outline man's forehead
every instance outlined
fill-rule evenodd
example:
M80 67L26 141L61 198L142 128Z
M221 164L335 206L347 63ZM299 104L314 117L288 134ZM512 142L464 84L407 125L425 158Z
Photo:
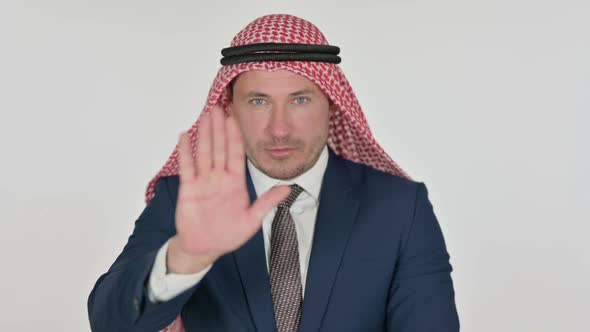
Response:
M238 89L242 92L247 93L254 91L258 92L271 91L279 93L293 94L296 93L316 93L320 91L319 87L313 82L307 78L301 75L293 73L288 70L265 71L263 70L253 70L251 71L243 72L234 79L234 89Z

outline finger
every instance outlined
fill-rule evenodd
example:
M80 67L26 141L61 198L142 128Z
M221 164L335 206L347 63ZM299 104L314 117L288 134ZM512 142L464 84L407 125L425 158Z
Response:
M245 156L244 145L242 135L234 117L230 116L226 118L227 147L227 168L229 172L240 175L245 175Z
M197 176L203 176L207 175L210 171L212 166L211 153L211 114L203 114L199 124L198 131L197 154L196 158L197 172Z
M178 156L179 174L180 182L186 182L193 179L195 175L195 171L194 162L191 150L190 140L189 136L186 132L182 132L180 136L178 150Z
M219 107L213 107L211 116L212 122L213 151L212 149L213 159L213 169L223 170L226 164L225 135L225 130L224 117L223 110Z
M249 223L252 228L257 227L261 223L263 218L270 212L272 208L276 207L281 201L287 198L291 190L289 186L281 185L283 186L277 186L272 188L256 200L249 210L250 217Z

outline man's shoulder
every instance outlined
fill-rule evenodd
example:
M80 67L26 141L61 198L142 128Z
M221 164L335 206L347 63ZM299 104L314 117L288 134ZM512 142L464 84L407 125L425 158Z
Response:
M423 183L376 169L371 166L350 161L344 161L355 184L353 191L354 197L360 202L361 206L367 213L362 215L368 218L375 218L380 225L399 225L402 220L409 221L415 208L418 197ZM398 221L391 223L392 218Z
M176 188L179 184L179 175L168 175L166 176L162 176L158 179L158 183L160 181L165 182L167 186L176 186Z
M179 175L168 175L166 176L161 176L156 182L155 187L156 192L158 192L158 188L164 188L167 194L174 203L177 198L179 186Z
M377 194L393 195L398 194L406 195L409 193L415 193L421 182L410 179L397 175L385 172L368 165L351 161L350 160L342 159L343 162L349 170L352 178L357 183L363 191L368 191Z

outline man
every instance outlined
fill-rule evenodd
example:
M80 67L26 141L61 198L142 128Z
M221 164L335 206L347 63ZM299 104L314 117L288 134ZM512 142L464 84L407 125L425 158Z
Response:
M94 331L157 331L161 329L195 331L459 331L449 259L442 234L423 183L412 181L373 139L354 94L339 67L338 47L330 46L321 32L312 23L290 15L266 15L252 22L233 39L231 47L223 50L222 65L199 121L180 140L168 162L147 187L147 207L139 217L129 241L108 272L99 278L88 300L90 323Z

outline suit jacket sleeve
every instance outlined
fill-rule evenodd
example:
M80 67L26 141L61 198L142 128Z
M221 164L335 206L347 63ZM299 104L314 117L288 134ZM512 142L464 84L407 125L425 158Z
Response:
M426 186L422 183L418 183L415 200L412 223L408 227L401 244L401 250L389 295L390 297L387 309L388 317L388 331L403 332L454 332L459 331L459 320L455 304L453 283L450 275L452 270L441 229L434 213L433 208L429 200Z
M175 207L168 188L167 178L163 177L157 181L155 188L155 195L136 221L133 232L123 250L108 271L99 278L89 296L88 301L88 310L91 329L96 332L109 331L157 331L169 325L177 316L185 303L198 285L192 287L169 301L161 303L153 303L147 298L146 284L158 250L168 239L176 233L174 220L175 216Z

